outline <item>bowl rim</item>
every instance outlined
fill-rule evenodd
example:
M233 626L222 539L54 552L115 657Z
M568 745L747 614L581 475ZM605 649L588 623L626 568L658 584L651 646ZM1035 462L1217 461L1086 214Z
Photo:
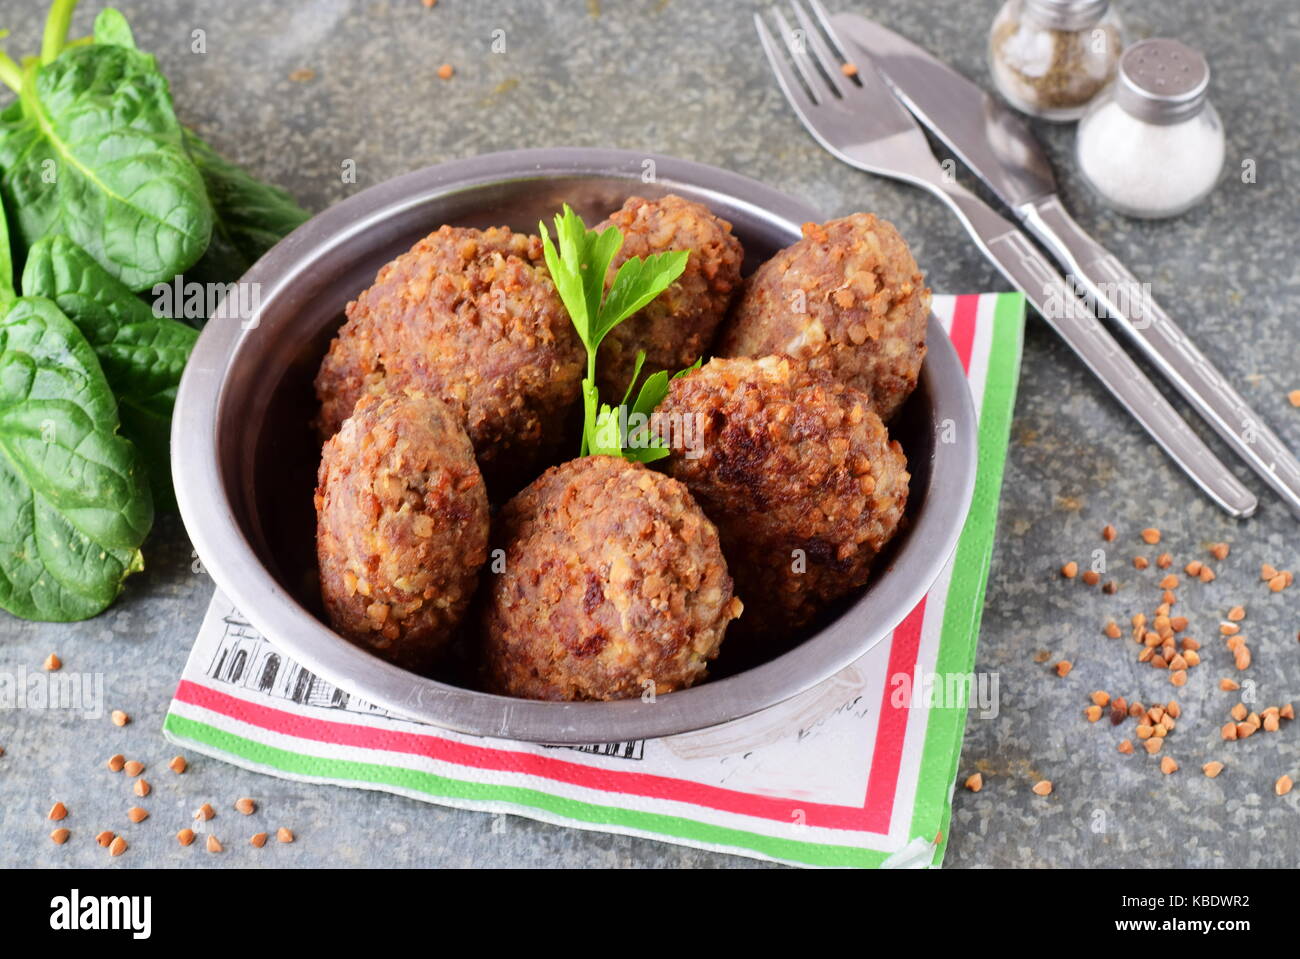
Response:
M644 701L560 703L517 699L452 686L390 665L336 634L294 599L261 563L236 520L218 463L217 418L226 397L227 374L250 330L237 323L208 323L200 336L180 382L173 418L171 460L179 509L197 555L218 587L268 640L326 681L400 715L464 734L558 745L583 745L654 738L703 729L751 715L808 690L861 658L911 612L936 580L956 548L973 496L977 459L976 416L965 373L944 329L932 315L922 376L935 404L953 424L957 442L935 443L925 504L887 570L892 590L872 589L813 637L778 658L725 678ZM654 161L656 188L684 187L697 196L714 195L796 235L802 223L821 219L816 210L797 199L740 174L699 163L642 151L564 147L505 151L430 166L365 189L311 218L262 257L239 282L261 284L260 311L272 305L323 253L353 239L386 218L454 193L517 179L580 177L640 180L644 162Z

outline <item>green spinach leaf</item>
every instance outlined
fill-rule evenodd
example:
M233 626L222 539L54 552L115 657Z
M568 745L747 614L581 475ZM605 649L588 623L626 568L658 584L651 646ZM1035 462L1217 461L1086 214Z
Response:
M94 27L93 42L97 44L106 44L122 46L131 49L136 49L133 33L124 15L115 8L107 7L102 10L96 18Z
M266 251L311 216L286 191L257 179L219 154L193 130L184 128L185 144L203 179L214 211L214 221L211 242L204 256L190 272L189 278L202 282L232 282L239 279Z
M171 415L181 374L198 335L193 328L169 318L155 316L151 308L65 236L43 238L30 251L21 282L24 294L51 299L78 327L95 352L111 388L117 396L123 434L141 450L148 468L155 502L161 508L175 507L170 468Z
M191 267L208 247L213 217L203 180L185 148L181 128L174 115L169 89L152 56L118 44L67 45L52 63L30 62L23 71L19 100L0 115L0 188L16 218L14 230L28 247L47 234L65 234L132 290L146 289Z
M117 434L117 406L94 352L73 323L49 300L25 297L15 300L0 321L0 516L0 606L24 618L57 621L85 619L105 609L120 592L125 577L142 568L141 545L152 523L153 508L142 462L133 444Z

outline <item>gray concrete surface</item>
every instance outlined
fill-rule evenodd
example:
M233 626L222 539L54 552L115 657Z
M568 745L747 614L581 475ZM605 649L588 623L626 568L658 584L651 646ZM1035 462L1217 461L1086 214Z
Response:
M961 769L986 773L983 792L957 794L948 866L1292 866L1300 862L1296 793L1278 799L1272 784L1284 772L1300 779L1300 729L1223 744L1217 730L1235 699L1216 684L1233 669L1215 629L1221 611L1244 602L1260 703L1300 700L1297 589L1272 597L1256 580L1260 562L1296 566L1297 523L1265 492L1258 517L1238 524L1216 513L1038 321L1030 321L977 666L999 673L1003 704L998 719L969 721ZM318 208L417 166L512 147L565 144L643 148L728 167L810 199L828 215L870 209L898 224L938 292L1005 288L945 212L925 196L842 168L798 127L767 73L748 21L756 3L441 0L431 11L416 0L122 2L140 45L156 52L172 84L178 112L224 152ZM156 837L138 840L119 865L744 866L750 862L654 842L555 828L515 817L495 833L490 818L370 792L303 786L199 759L179 781L161 768L171 752L157 731L211 590L177 518L161 520L147 547L148 567L107 615L76 625L30 624L0 614L0 670L34 669L53 650L74 670L104 674L108 706L132 713L128 728L35 710L0 712L0 865L104 864L104 851L84 842L54 848L44 814L56 798L74 808L70 826L83 831L125 805L93 771L118 750L154 764ZM1225 7L1209 0L1123 5L1133 36L1176 35L1207 51L1229 140L1229 174L1205 206L1173 222L1146 225L1109 213L1087 194L1072 163L1072 128L1041 130L1078 220L1124 259L1285 438L1300 447L1300 416L1283 394L1300 386L1300 283L1295 248L1299 10L1284 0ZM1091 689L1160 702L1174 693L1165 674L1133 663L1133 644L1101 638L1101 624L1158 603L1155 577L1127 566L1145 525L1159 525L1180 566L1219 539L1235 547L1212 585L1184 587L1179 607L1205 645L1203 664L1178 694L1185 715L1165 747L1183 769L1162 777L1152 757L1118 755L1119 732L1081 717ZM867 4L827 1L874 14L985 83L984 33L997 4L962 0ZM163 828L202 801L226 802L241 794L259 798L265 826L291 825L300 841L256 853L237 840L220 859L161 839ZM1065 559L1088 561L1106 521L1122 532L1107 554L1121 591L1112 597L1054 576ZM0 0L9 51L29 53L39 45L40 17L30 0ZM1257 162L1258 182L1246 186L1232 175L1247 157ZM1198 767L1215 757L1228 765L1218 780L1204 779ZM100 4L87 1L74 23L84 33ZM1046 801L1028 790L1042 776L1057 784ZM347 159L356 161L357 184L342 184L338 171ZM1063 656L1076 664L1065 681L1049 670ZM449 83L434 76L443 61L457 68ZM206 53L191 52L196 29L205 31ZM490 52L497 29L506 51Z

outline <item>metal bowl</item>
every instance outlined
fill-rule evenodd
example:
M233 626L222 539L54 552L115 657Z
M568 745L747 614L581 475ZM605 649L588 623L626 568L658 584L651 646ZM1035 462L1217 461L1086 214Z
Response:
M203 330L181 383L174 416L172 459L179 506L197 553L219 587L269 640L328 681L377 705L461 733L553 744L585 744L651 738L706 728L762 710L814 686L856 660L900 623L930 587L951 555L967 514L975 476L977 423L963 370L943 328L931 317L928 354L917 389L891 430L908 454L912 478L908 524L870 585L791 651L772 660L648 702L554 703L505 698L417 675L390 665L341 638L318 616L312 496L320 449L307 425L314 412L313 377L348 301L371 283L378 268L443 223L479 227L504 224L528 233L567 202L593 224L632 195L658 196L670 191L699 201L732 224L746 251L746 272L800 236L801 223L823 218L805 204L745 177L696 163L620 150L544 149L499 153L430 167L366 190L311 219L262 258L241 281L261 291L254 323L215 319ZM948 422L958 441L936 443L939 424ZM714 674L726 669L726 644Z

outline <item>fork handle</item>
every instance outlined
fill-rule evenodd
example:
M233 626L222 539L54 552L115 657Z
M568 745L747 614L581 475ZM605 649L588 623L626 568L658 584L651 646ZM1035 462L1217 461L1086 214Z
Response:
M1254 513L1258 501L1214 455L1078 297L1044 255L1018 228L957 184L944 184L938 191L966 227L983 252L1013 286L1019 290L1142 427L1213 501L1233 517L1246 517Z
M1135 276L1078 225L1055 196L1017 209L1025 225L1075 277L1088 296L1108 313L1142 353L1234 450L1279 494L1295 514L1300 516L1300 462L1159 305L1146 292Z

